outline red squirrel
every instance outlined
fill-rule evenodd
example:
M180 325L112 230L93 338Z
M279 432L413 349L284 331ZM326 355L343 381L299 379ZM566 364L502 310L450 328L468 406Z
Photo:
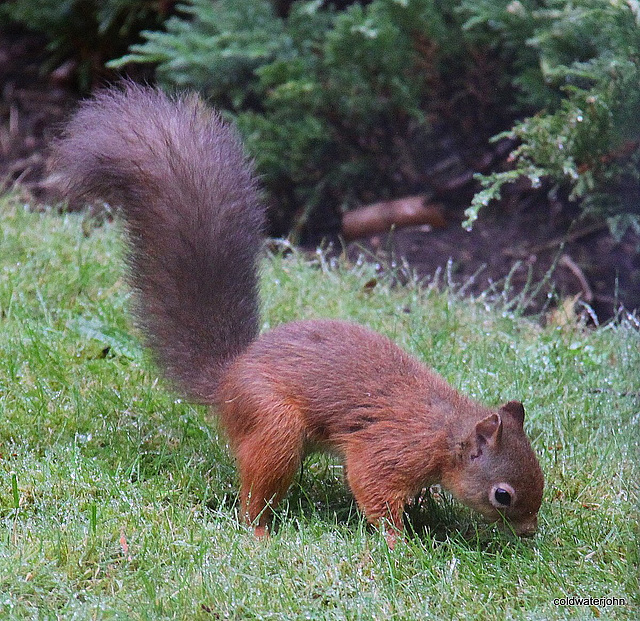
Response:
M490 521L506 521L518 535L534 533L543 491L543 474L523 428L524 408L514 400L496 409L487 408L458 393L438 375L385 337L355 323L338 320L295 320L259 335L258 259L262 249L265 214L253 169L234 130L196 96L168 96L159 90L127 83L101 92L81 105L54 146L54 162L70 198L100 198L117 206L127 229L129 278L137 297L137 319L158 364L172 383L192 401L210 406L219 416L239 468L241 513L259 536L267 534L272 510L286 493L305 456L316 449L335 452L345 464L347 482L366 519L377 526L387 521L386 538L392 546L403 529L402 515L407 500L427 486L437 483Z

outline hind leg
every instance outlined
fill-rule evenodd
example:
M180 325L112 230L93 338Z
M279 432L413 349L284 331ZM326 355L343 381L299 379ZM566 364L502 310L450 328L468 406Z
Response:
M304 436L298 412L291 408L281 406L275 411L265 413L264 420L269 421L267 426L262 425L252 429L250 433L237 442L235 450L240 476L240 499L243 518L254 526L256 537L265 537L273 509L285 495L302 461Z

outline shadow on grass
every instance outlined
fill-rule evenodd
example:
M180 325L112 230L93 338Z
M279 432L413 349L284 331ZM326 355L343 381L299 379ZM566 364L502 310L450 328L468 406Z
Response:
M285 498L275 509L270 529L273 534L280 532L286 526L298 530L304 524L312 524L328 531L337 527L357 532L363 527L364 518L343 479L341 465L336 459L326 455L314 455L306 461L297 478ZM423 491L408 503L403 517L406 539L441 544L454 540L460 545L469 549L490 551L494 548L517 538L506 533L496 533L496 527L487 523L468 509L457 503L448 495L436 488ZM236 487L234 493L208 498L205 506L212 511L233 512L238 519L238 495ZM371 533L375 533L375 528L368 524L364 527Z

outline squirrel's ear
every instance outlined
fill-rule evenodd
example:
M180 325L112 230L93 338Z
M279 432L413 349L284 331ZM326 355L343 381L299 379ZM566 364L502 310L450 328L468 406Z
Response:
M500 412L505 413L513 417L514 420L519 423L520 426L523 426L525 414L525 411L522 403L517 401L509 401L501 407Z
M498 444L500 440L502 431L502 420L498 414L494 413L477 423L475 428L477 445L479 450L484 445L494 446Z

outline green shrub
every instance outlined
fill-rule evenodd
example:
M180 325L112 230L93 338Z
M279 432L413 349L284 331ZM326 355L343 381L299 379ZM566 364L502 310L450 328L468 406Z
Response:
M323 223L355 204L405 194L423 187L420 144L427 142L431 129L429 118L437 116L437 109L447 109L453 99L464 103L470 98L464 91L464 77L474 70L474 55L468 53L469 39L462 27L462 18L446 1L376 0L364 7L356 3L341 11L325 8L322 2L294 2L286 19L277 17L270 2L255 0L192 0L178 7L182 15L168 20L165 32L145 32L146 44L133 46L130 54L112 65L121 66L131 61L157 63L157 77L166 87L195 87L235 118L255 159L270 198L276 232L283 232L293 218L298 228L315 226L309 215L323 209ZM479 107L472 104L466 107L475 112Z
M319 229L320 234L337 225L342 212L358 204L423 191L428 187L428 164L433 162L434 127L444 124L457 134L458 148L486 142L492 134L514 138L519 143L510 158L511 166L479 177L482 188L467 211L469 226L483 206L499 196L503 185L523 176L563 197L579 201L581 213L607 219L613 231L621 236L629 225L640 231L638 165L640 158L640 8L632 0L463 0L456 4L441 0L374 0L337 9L320 0L283 3L265 0L185 0L161 30L144 30L145 43L130 46L130 54L110 64L113 69L133 61L155 65L159 81L167 88L196 88L238 123L260 172L271 209L273 233ZM145 0L36 0L12 0L0 5L0 19L8 17L48 35L54 61L73 53L82 63L84 85L90 84L101 61L121 54L143 25L158 28L162 12L173 5Z
M482 206L498 196L503 185L525 175L536 185L547 177L553 190L581 200L582 211L606 218L621 235L628 224L638 225L639 91L640 36L637 2L582 0L570 3L557 0L465 0L457 5L437 0L376 0L335 12L320 2L293 2L286 18L277 17L270 2L255 0L191 0L179 6L180 16L168 20L165 32L145 32L146 44L133 46L131 54L116 62L117 67L131 61L157 63L157 76L166 87L195 87L234 116L256 161L272 204L277 229L285 229L292 217L300 229L318 209L338 214L356 204L425 188L422 167L433 121L443 120L483 140L488 127L520 141L512 156L513 168L480 177L483 187L467 212L469 226Z
M464 12L470 16L465 29L472 31L478 29L493 35L493 44L500 47L518 71L512 75L512 83L520 95L520 101L534 108L538 113L516 123L505 135L519 139L520 145L512 154L514 169L480 177L484 189L476 195L468 213L467 225L475 219L480 208L499 195L503 185L521 176L527 176L535 187L543 176L551 180L554 192L564 188L570 199L581 199L581 212L607 219L613 232L620 237L630 225L640 232L640 181L638 164L640 160L640 13L638 3L594 0L581 0L571 3L549 0L545 2L527 1L486 0L479 2L470 0L463 3Z
M0 26L17 23L32 31L43 33L48 39L49 67L71 56L79 62L79 82L84 89L89 87L96 73L101 71L106 60L122 55L134 40L141 28L160 27L165 16L162 3L144 0L11 0L0 5Z

